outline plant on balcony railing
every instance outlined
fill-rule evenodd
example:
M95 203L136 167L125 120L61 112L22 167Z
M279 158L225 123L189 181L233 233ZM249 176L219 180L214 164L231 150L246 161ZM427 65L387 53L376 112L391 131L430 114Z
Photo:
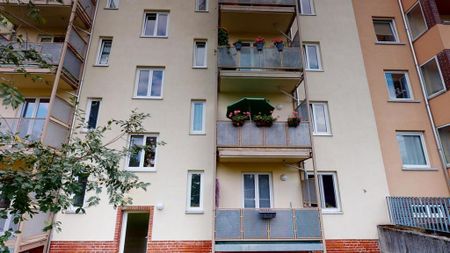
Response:
M218 45L221 46L229 46L229 37L228 32L224 27L223 29L222 27L218 29Z
M239 51L241 50L242 46L242 42L243 41L239 40L234 43L233 44L236 50Z
M282 52L284 48L284 42L282 38L275 38L277 39L273 39L273 43L276 48L277 48L279 52Z
M297 127L300 123L301 120L298 114L298 112L294 112L296 111L292 112L291 116L288 117L287 122L288 127Z
M264 47L265 41L266 40L262 37L257 37L255 40L254 45L257 49L258 51L262 51Z
M272 126L274 121L276 121L276 118L271 115L265 115L260 113L254 116L253 117L253 121L257 127L270 127Z
M229 113L228 117L232 120L232 122L233 126L238 127L243 126L246 120L248 120L250 117L250 112L241 112L240 110L236 110L234 111Z

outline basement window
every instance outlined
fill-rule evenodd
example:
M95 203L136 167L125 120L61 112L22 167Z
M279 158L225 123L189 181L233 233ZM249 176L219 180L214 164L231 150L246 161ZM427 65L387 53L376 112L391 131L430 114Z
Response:
M120 253L126 253L130 252L137 253L143 253L147 252L147 245L150 215L149 213L135 212L124 212L122 219L122 224L120 246Z

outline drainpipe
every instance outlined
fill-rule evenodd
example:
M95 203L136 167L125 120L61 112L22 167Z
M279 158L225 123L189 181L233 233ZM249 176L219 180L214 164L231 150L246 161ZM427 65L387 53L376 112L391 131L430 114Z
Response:
M443 168L443 172L446 180L448 190L450 193L450 184L446 161L442 146L439 137L434 121L429 102L428 97L425 90L424 79L418 62L416 53L413 44L409 28L406 19L403 6L401 0L398 0L398 5L399 5L403 21L406 31L408 39L409 46L413 56L414 62L421 86L422 93L424 97L428 117L432 127L433 134L439 154L441 164Z

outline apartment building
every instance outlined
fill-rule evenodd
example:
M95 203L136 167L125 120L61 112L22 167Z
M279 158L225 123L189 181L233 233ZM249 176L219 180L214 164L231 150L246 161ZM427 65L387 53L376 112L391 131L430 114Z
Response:
M133 205L113 208L104 197L98 206L87 208L86 215L68 211L54 216L62 225L62 231L35 235L40 244L33 245L37 252L235 252L299 252L318 251L341 252L377 252L377 225L390 223L386 196L445 197L449 195L444 161L450 144L445 107L445 85L449 53L445 49L446 1L403 1L402 6L395 0L153 0L92 0L65 1L61 4L43 0L40 6L48 22L37 27L27 20L23 6L4 3L16 34L23 34L30 46L51 57L56 70L43 70L29 65L30 71L43 74L51 85L39 89L6 66L0 68L1 74L15 79L27 99L25 104L16 111L2 109L1 113L15 127L14 131L34 134L44 142L56 148L67 139L74 109L66 101L75 96L86 115L88 129L104 124L111 119L126 119L133 109L152 115L144 123L145 132L131 134L114 144L116 148L162 142L166 144L124 159L121 165L151 184L146 191L132 191ZM35 222L30 230L24 224L24 234L11 242L13 252L25 252L33 247L26 231L39 231ZM82 206L89 193L77 200L74 206ZM418 7L425 23L421 24L414 9ZM42 213L41 223L53 217ZM119 134L113 131L107 139ZM431 42L420 41L428 37Z

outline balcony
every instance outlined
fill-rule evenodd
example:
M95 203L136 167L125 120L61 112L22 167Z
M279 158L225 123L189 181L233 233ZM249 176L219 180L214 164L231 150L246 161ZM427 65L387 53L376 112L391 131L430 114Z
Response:
M312 208L288 209L270 209L270 212L275 212L275 217L269 218L261 216L260 212L268 210L247 208L245 209L217 209L215 212L215 250L219 252L269 251L318 251L323 250L322 236L319 213L318 209Z
M298 162L310 158L311 144L309 126L309 122L303 122L297 127L288 127L286 122L276 122L270 127L257 127L251 122L247 122L241 127L234 127L230 121L219 121L217 124L217 140L218 154L220 161L227 162L239 162L272 161L276 162L283 161Z
M231 33L253 33L257 34L274 33L279 34L280 31L287 33L291 26L296 16L296 9L295 0L219 0L220 14L220 26L226 28Z
M279 52L276 48L265 48L259 52L256 48L250 47L242 47L239 51L234 48L219 47L218 52L218 65L220 72L220 84L219 88L221 92L241 92L245 91L276 92L280 89L290 92L294 90L298 84L301 75L302 63L299 47L285 47L283 51Z

